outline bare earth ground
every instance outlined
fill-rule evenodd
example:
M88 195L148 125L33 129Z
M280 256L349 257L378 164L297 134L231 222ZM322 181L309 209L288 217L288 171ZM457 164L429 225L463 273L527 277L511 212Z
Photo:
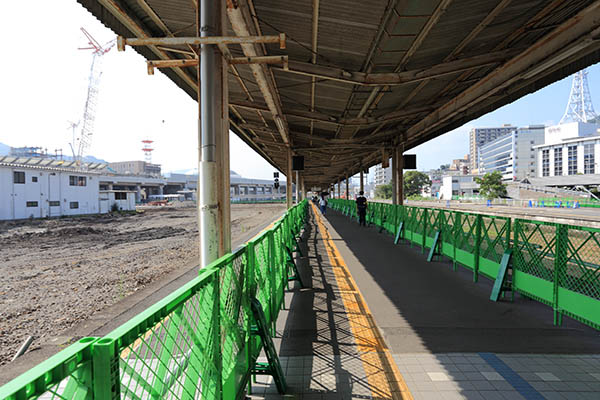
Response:
M133 215L117 216L109 215L47 220L0 222L0 365L7 364L28 335L34 336L33 349L46 338L53 337L84 320L94 313L117 302L167 273L187 265L193 265L198 258L197 239L197 221L195 208L163 208ZM232 204L232 238L234 242L245 233L279 217L285 209L284 204Z

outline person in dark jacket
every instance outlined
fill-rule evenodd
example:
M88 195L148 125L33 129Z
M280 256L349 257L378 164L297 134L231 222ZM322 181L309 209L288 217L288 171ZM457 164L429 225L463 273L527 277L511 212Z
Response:
M364 196L364 192L360 190L359 195L356 199L357 215L358 213L359 219L359 224L363 226L366 226L367 199Z

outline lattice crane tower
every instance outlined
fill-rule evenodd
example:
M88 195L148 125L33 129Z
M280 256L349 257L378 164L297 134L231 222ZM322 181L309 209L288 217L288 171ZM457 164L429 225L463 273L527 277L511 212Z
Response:
M91 145L92 137L94 130L95 117L97 101L100 79L102 74L101 65L102 56L109 52L115 44L114 40L102 46L82 27L81 30L88 41L88 46L80 48L78 50L92 50L92 59L88 81L88 87L86 100L84 108L82 125L79 137L77 139L78 143L74 143L74 146L77 147L77 152L74 156L77 163L80 164L84 155Z
M588 72L584 69L574 74L569 100L564 114L559 123L560 124L571 122L589 122L597 117L593 107L587 77Z

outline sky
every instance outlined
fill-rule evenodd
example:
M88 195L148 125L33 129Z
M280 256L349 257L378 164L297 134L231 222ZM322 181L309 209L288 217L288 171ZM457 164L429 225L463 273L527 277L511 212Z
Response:
M3 41L3 53L9 55L10 62L0 63L0 91L1 109L0 142L12 146L42 146L50 152L61 148L65 154L70 154L69 144L72 140L70 121L78 123L82 118L91 58L91 52L77 49L87 44L79 28L83 27L103 45L116 36L74 0L53 1L33 0L26 2L11 2L0 6L0 35L13 39ZM154 139L153 162L162 164L163 171L191 170L197 167L197 109L195 101L157 70L154 76L147 75L145 60L130 47L119 53L115 47L103 57L102 70L93 141L88 154L109 161L142 160L143 156L141 139ZM508 125L556 124L564 113L570 90L571 78L566 78L456 129L407 152L417 154L418 170L430 170L468 153L468 132L473 127ZM271 179L275 169L232 133L230 137L231 169L246 177ZM600 108L600 64L588 68L588 77L593 102ZM61 15L59 23L48 15Z

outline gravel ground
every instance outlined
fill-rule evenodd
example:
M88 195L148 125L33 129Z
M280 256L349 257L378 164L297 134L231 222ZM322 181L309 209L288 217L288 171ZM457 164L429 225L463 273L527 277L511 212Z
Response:
M173 270L192 264L198 259L197 242L197 221L195 208L162 208L132 215L118 216L109 215L62 219L0 222L0 366L8 363L27 336L34 336L33 350L46 340L81 322L94 313L117 302L132 293ZM232 238L234 242L245 233L275 219L284 211L285 206L281 204L240 205L235 203L232 207Z

